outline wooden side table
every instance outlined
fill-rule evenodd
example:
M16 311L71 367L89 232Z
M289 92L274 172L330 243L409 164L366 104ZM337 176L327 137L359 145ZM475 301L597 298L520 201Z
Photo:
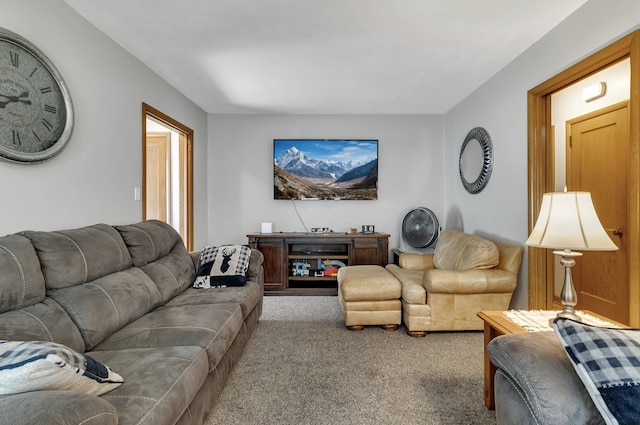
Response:
M519 333L524 333L528 331L504 316L503 311L480 311L476 315L484 321L484 395L485 407L491 410L495 409L494 390L494 379L497 369L491 362L487 351L487 347L491 340L498 336Z

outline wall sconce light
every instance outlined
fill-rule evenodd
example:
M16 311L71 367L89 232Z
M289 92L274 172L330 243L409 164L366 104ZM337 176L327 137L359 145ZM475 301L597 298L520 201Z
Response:
M582 100L585 102L589 102L604 96L606 93L606 82L600 82L586 87L582 92Z

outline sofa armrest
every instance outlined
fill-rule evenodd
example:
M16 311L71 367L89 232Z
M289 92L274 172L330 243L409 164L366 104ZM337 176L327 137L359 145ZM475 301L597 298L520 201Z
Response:
M399 281L401 282L402 288L402 292L401 294L403 302L414 304L426 304L426 291L422 284L423 274L424 272L420 270L412 270L404 269L395 264L388 264L385 268Z
M449 270L433 269L424 272L423 281L423 285L428 293L452 293L456 294L503 293L510 293L514 291L517 283L517 275L499 269L477 270Z
M263 254L258 250L252 248L250 256L249 265L246 275L247 280L255 282L262 285L264 284L264 271L262 266L264 259Z
M401 268L409 270L425 270L434 268L433 261L433 254L409 253L400 253L398 260L398 264Z
M533 332L501 336L494 339L486 347L492 363L499 368L495 383L496 415L499 423L517 423L509 421L518 419L518 423L531 423L553 425L570 424L600 424L604 422L575 371L553 331L547 332ZM531 421L524 421L523 417L527 417L527 413L533 417Z
M14 395L0 396L0 412L2 412L2 423L18 425L118 425L117 411L113 405L96 396L74 391L34 391Z

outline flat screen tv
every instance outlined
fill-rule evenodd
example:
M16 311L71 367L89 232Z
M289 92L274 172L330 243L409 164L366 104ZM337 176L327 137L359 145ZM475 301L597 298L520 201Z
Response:
M378 165L378 140L298 139L274 139L273 152L274 174L274 199L295 200L377 200Z

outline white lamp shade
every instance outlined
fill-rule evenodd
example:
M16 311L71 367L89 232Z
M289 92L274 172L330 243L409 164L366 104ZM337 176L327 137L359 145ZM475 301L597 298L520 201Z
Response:
M609 237L601 224L596 212L589 192L556 192L544 194L539 215L531 234L527 240L526 245L536 247L558 249L569 249L583 251L598 251L617 250L618 248Z

